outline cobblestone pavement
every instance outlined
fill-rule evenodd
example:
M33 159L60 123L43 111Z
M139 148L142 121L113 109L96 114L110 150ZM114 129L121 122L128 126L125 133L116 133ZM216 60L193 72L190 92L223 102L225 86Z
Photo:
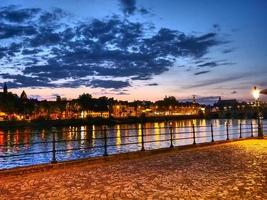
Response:
M120 162L110 161L104 164L72 166L69 166L64 169L56 169L45 172L41 172L14 176L14 175L5 176L0 179L0 199L56 199L60 200L69 199L81 200L88 199L114 199L118 200L123 199L226 199L267 199L267 140L257 140L255 139L215 145L179 151L175 150L166 153L162 153L141 158L126 160L121 160Z

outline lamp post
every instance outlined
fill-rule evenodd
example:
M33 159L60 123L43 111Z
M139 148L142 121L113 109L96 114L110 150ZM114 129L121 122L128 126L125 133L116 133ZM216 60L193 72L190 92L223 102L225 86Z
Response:
M260 115L259 104L260 90L255 86L253 90L252 94L255 100L255 104L257 111L257 115L258 131L258 138L262 139L263 137L263 131L261 126Z

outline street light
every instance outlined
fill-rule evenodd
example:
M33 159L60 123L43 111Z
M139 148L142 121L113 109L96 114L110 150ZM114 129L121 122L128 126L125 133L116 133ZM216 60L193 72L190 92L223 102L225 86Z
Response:
M256 101L257 102L260 96L260 90L256 88L258 87L254 86L254 88L252 92L252 94L254 98Z
M258 138L263 138L263 131L261 126L260 117L259 103L260 91L255 85L254 88L252 92L252 94L255 100L255 104L257 109L257 113L258 129Z

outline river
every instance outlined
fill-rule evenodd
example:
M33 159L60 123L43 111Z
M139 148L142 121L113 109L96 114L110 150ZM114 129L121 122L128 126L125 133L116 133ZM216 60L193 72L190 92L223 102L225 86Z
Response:
M16 167L47 163L51 162L52 156L52 142L53 136L51 131L51 127L41 129L35 128L28 128L9 130L0 130L0 169L12 168ZM257 136L257 120L201 120L186 120L172 121L171 124L173 132L173 146L181 146L193 143L193 129L192 124L195 124L195 129L196 143L211 142L211 130L213 128L214 141L226 140L227 136L227 131L226 124L229 123L228 132L230 139L238 139L240 136L240 123L241 125L241 133L242 137L250 137L252 133ZM104 152L104 147L96 148L104 145L104 140L99 138L103 138L103 126L96 126L65 127L58 127L56 130L56 140L62 141L56 143L56 157L57 161L73 160L82 158L102 156ZM111 146L107 150L109 155L124 152L137 151L141 150L142 134L141 124L120 124L107 127L107 135L108 139L107 144ZM162 122L158 123L147 123L143 125L145 146L146 150L161 148L165 148L170 146L170 122ZM267 120L263 120L264 133L266 134L267 124ZM30 154L37 152L48 152L39 154ZM127 143L139 143L135 144L123 145ZM253 125L253 129L251 129L251 122ZM211 123L213 127L211 128Z

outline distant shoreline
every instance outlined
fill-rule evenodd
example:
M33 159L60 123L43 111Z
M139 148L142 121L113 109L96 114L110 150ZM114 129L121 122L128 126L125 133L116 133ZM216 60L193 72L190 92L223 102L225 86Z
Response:
M199 116L195 115L191 115L189 116L180 116L148 117L140 117L118 118L97 118L79 119L57 120L44 120L22 121L0 121L0 128L3 129L21 128L26 127L49 127L72 126L96 125L104 125L125 124L145 123L148 122L161 122L173 120L177 120L204 119L204 117Z

